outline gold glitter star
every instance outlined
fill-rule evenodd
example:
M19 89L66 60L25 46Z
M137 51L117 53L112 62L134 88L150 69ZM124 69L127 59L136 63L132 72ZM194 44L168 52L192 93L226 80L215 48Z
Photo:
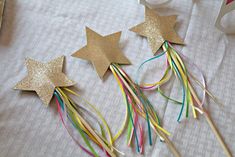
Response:
M87 45L82 48L74 53L73 55L71 56L80 58L91 61L98 74L101 79L112 63L125 64L130 64L129 60L123 55L119 47L119 42L121 34L121 32L118 32L110 35L104 36L101 35L97 33L90 29L91 28L86 27Z
M47 63L43 63L27 58L26 61L26 65L28 73L28 75L15 86L14 89L17 89L29 91L36 91L36 92L45 105L49 104L51 99L52 99L55 88L56 87L65 87L74 85L76 83L73 81L68 79L66 75L62 72L63 66L64 56L61 56Z
M177 17L176 15L170 16L160 16L157 14L152 10L146 7L145 8L145 22L142 23L130 29L132 31L142 36L147 37L147 39L149 43L153 53L155 54L166 40L167 41L177 44L183 44L183 40L179 37L177 33L175 32L174 27L176 23L176 19Z

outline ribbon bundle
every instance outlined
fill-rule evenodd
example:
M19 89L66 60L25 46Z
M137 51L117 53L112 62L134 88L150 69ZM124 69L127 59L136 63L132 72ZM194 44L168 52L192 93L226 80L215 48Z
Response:
M113 154L113 149L117 150L119 152L118 150L113 147L113 142L111 133L107 124L105 120L99 111L91 104L84 99L80 97L77 93L67 88L62 88L66 91L80 99L86 104L86 108L79 105L66 94L62 89L57 87L54 93L55 96L59 114L62 122L69 133L76 142L82 149L83 150L90 155L96 157L100 156L95 150L87 138L88 138L106 153L107 156L115 156L114 152ZM90 113L88 114L99 124L101 135L89 125L89 123L85 120L81 114L82 114L82 112ZM70 129L71 124L78 132L81 136L89 150L84 147L79 143L78 138L75 138L77 137L73 135L73 133L72 129ZM105 136L105 131L107 132L109 137L109 142ZM95 116L90 112L93 111L95 112L97 116ZM100 118L102 123L101 123L96 119ZM89 112L88 108L92 109Z
M133 138L134 136L135 138L137 147L137 151L141 153L143 152L143 128L139 122L138 123L139 116L140 116L145 119L148 127L148 134L149 144L152 145L151 128L153 129L155 133L159 136L161 140L166 142L167 145L175 156L179 156L179 154L173 145L169 140L166 135L171 135L166 130L161 127L160 121L158 117L156 112L151 104L143 93L138 85L134 83L130 77L124 72L118 64L112 64L111 63L110 68L114 76L118 83L125 101L126 106L128 114L128 117L125 119L129 119L128 126L128 145L130 145ZM138 134L137 132L139 129L139 137L138 139Z
M162 46L162 47L164 51L158 55L142 63L139 68L138 71L139 72L142 66L147 63L155 59L159 58L165 54L166 58L166 69L164 73L162 78L157 82L151 84L147 83L143 83L140 87L145 90L151 90L156 89L166 98L178 104L181 104L181 107L177 121L179 122L181 118L184 109L186 105L186 117L188 117L189 113L189 106L191 106L194 118L197 118L197 111L205 116L206 119L216 136L218 140L225 152L227 156L231 156L231 154L225 144L221 136L214 125L209 115L209 114L203 105L205 102L205 97L206 93L215 103L222 105L215 96L210 93L206 88L205 85L205 81L203 76L201 72L200 73L203 82L201 83L187 68L182 58L178 52L174 49L168 41L166 41ZM183 95L182 102L180 102L169 97L164 94L160 87L164 84L168 82L170 82L169 81L172 74L173 73L175 77L179 80L182 86L182 91ZM192 82L195 82L203 91L203 98L201 99L199 98L197 93L194 88ZM190 63L192 68L199 70L194 64Z
M193 114L195 118L197 117L196 112L196 110L202 113L202 105L204 104L205 98L205 92L206 92L217 102L218 102L214 96L205 88L205 81L203 76L201 72L200 71L201 78L202 76L203 83L201 83L190 73L179 54L175 50L171 45L170 43L166 41L162 46L164 51L158 55L142 63L139 68L138 71L139 72L142 66L152 60L157 59L164 55L166 55L166 69L163 76L159 81L155 83L149 84L144 83L143 85L140 85L142 89L147 90L152 90L156 88L163 96L177 103L182 105L181 108L177 121L180 121L184 107L186 106L186 117L188 117L189 109L189 104L192 108ZM166 96L160 87L169 81L172 75L173 72L175 76L176 76L182 85L182 91L183 95L182 102L177 101L171 98ZM194 80L203 90L204 91L202 100L199 100L199 99L194 89L192 83ZM192 67L195 66L197 68L194 64Z

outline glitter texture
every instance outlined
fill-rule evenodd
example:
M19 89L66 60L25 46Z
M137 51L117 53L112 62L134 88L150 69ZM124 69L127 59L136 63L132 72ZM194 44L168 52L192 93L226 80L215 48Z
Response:
M142 36L147 37L149 43L153 53L155 54L157 51L162 45L166 40L173 43L178 44L183 44L183 41L178 35L175 31L174 28L176 21L177 16L176 15L168 16L160 16L157 14L152 10L146 7L145 8L145 22L142 23L130 29L132 31Z
M47 63L43 63L27 58L26 61L26 66L28 71L28 75L16 85L14 89L17 89L29 91L36 91L36 92L45 105L49 104L54 92L56 86L57 87L65 87L74 85L76 83L73 81L68 79L66 75L62 72L63 66L64 56L61 56Z

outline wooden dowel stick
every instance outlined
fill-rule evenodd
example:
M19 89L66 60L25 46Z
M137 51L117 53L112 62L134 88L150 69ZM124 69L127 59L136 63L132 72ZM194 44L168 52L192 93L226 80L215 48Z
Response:
M172 153L175 157L181 157L180 153L179 153L173 144L165 134L160 131L158 132L161 137L163 137L163 139L164 139L166 144Z
M204 114L206 119L208 123L215 135L220 144L223 149L225 154L226 154L227 157L232 157L232 155L225 143L221 135L215 126L211 118L207 112L206 112L204 108L205 113Z
M212 121L212 120L207 112L205 108L204 109L202 105L202 107L204 112L203 113L204 117L206 118L207 122L215 135L220 144L224 151L227 157L232 157L231 153L225 143L223 139L222 138L222 137ZM197 95L190 84L189 85L190 91L191 91L193 96L194 96L195 101L199 104L200 104L200 101Z

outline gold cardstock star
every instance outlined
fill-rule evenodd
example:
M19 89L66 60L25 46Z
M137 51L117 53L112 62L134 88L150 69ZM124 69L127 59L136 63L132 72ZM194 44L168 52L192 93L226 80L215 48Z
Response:
M64 56L61 56L47 63L43 63L27 58L26 61L26 65L28 73L28 75L15 86L14 89L17 89L29 91L36 91L36 92L45 105L49 105L51 99L52 99L55 88L56 87L64 87L71 86L75 84L75 82L67 78L67 76L62 72L64 59Z
M86 26L87 45L82 48L74 53L73 55L71 56L80 58L91 61L98 74L101 79L104 75L108 69L110 65L110 64L114 63L123 64L130 64L130 62L122 53L119 47L119 41L121 36L121 32L119 32L105 36L103 36L99 34L87 27Z
M155 54L166 40L167 41L177 44L183 44L183 40L179 37L177 33L175 32L174 27L176 23L176 19L177 17L176 15L168 16L160 16L157 14L152 10L146 7L145 8L145 22L142 23L130 29L132 31L142 36L147 37L147 39L149 43L153 53Z

